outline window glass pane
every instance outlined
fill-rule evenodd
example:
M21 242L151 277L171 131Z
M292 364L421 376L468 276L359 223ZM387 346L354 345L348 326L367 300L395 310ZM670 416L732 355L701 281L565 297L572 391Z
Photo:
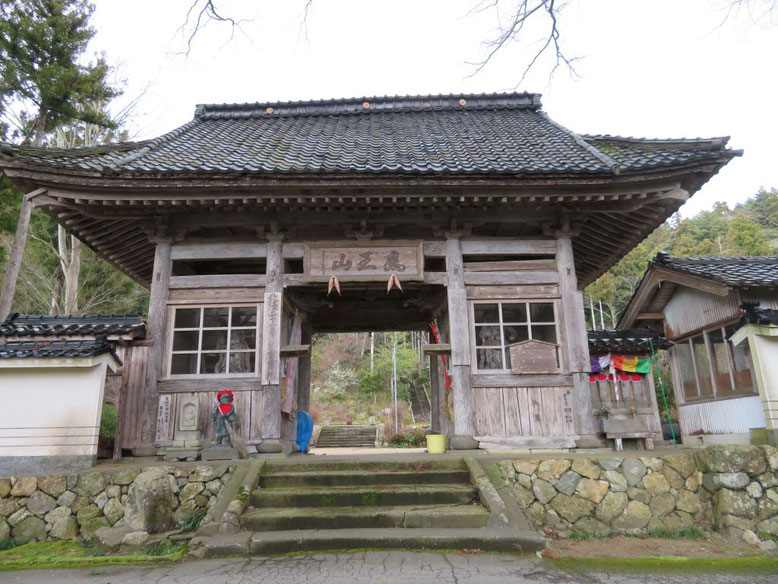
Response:
M503 331L506 345L512 344L529 338L529 333L527 325L522 326L512 325L507 325L503 327Z
M532 325L532 338L534 339L543 341L551 343L556 343L556 327L553 325Z
M202 338L202 350L224 350L227 346L227 330L204 330Z
M502 349L477 349L478 369L503 369L502 360Z
M174 354L171 358L171 375L188 374L196 374L197 358L197 354Z
M741 392L755 392L755 388L751 374L749 346L747 342L743 342L736 346L728 342L732 352L734 367L733 371L735 383L735 390ZM731 326L726 328L725 333L728 339L740 327Z
M501 345L500 336L500 326L476 326L476 346L494 346L498 347Z
M203 327L210 328L215 327L226 328L228 325L228 320L229 308L205 308L203 318Z
M234 352L230 354L229 365L229 373L247 373L254 372L254 368L256 357L256 353L252 351L253 352Z
M712 382L710 375L710 360L706 344L702 335L691 339L694 355L701 395L713 395Z
M203 353L201 357L200 374L217 374L226 372L226 353Z
M239 330L231 330L230 347L232 349L256 349L256 331L252 329L250 330Z
M197 351L199 339L199 331L175 331L173 339L173 351Z
M195 328L199 327L200 319L200 308L194 308L190 309L176 309L175 313L174 328Z
M503 323L522 323L527 321L526 308L526 304L522 303L521 304L515 303L507 303L502 305L503 319Z
M678 362L681 379L683 386L684 395L688 400L698 396L697 386L690 346L689 342L684 342L676 345L675 350Z
M474 304L474 317L476 323L495 323L499 321L498 314L498 308L497 304Z
M232 309L232 320L231 327L255 326L257 321L257 307L237 307Z
M729 371L729 362L728 347L722 333L721 329L716 329L707 333L713 356L713 363L717 393L721 394L733 391Z
M530 319L532 322L555 323L554 312L554 308L552 303L529 303L530 311Z

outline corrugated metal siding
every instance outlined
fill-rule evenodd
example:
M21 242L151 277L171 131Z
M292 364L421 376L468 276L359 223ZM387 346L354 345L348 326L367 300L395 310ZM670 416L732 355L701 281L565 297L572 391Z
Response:
M747 397L684 405L679 408L679 421L683 435L747 433L750 428L765 427L765 422L761 400L757 395Z
M691 331L740 315L738 294L733 291L726 298L684 287L679 287L672 299L667 304L664 310L665 318L666 336L671 339L682 336Z
M769 309L778 309L778 290L762 288L743 288L741 291L741 296L743 301L756 301L760 302L760 308Z

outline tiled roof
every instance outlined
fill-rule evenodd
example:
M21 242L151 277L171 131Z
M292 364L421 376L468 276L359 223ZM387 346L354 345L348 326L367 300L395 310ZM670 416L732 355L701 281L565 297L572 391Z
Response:
M121 363L114 351L113 344L103 337L94 340L74 341L53 341L47 342L25 341L8 342L0 344L0 359L27 358L74 358L95 356L110 352L117 361Z
M145 324L141 316L131 315L24 315L17 313L11 313L0 325L0 336L91 336L122 335L131 334L138 337L145 337Z
M636 328L632 329L610 329L587 332L590 353L611 352L638 352L642 353L651 352L651 346L655 350L666 349L672 346L670 342L649 329L645 328Z
M635 171L731 158L738 152L726 149L727 138L660 140L578 135L553 122L542 110L538 93L365 98L309 102L202 105L197 107L193 121L155 140L84 149L62 150L24 148L3 144L1 153L22 164L99 173L103 175L127 174L136 175L168 173L287 174L362 174L439 176L444 174L537 175L590 175Z
M778 286L778 256L728 257L672 257L660 252L651 263L659 267L689 274L734 286Z
M778 326L778 310L772 309L762 309L758 308L760 302L745 302L739 307L745 310L745 312L741 318L740 323L743 325L747 324L766 325L771 325Z

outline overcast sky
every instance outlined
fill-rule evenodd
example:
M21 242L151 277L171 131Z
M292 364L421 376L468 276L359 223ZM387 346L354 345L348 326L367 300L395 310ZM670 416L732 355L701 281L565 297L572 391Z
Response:
M192 0L95 0L97 8L93 22L98 32L90 49L105 52L128 81L127 96L135 96L148 86L133 124L136 139L155 137L190 120L197 103L247 102L392 95L514 91L540 31L531 31L526 42L512 44L475 76L473 63L484 57L483 41L496 34L497 20L494 10L470 12L478 0L396 0L388 1L314 0L307 20L307 33L300 27L305 0L268 1L218 0L215 5L234 17L248 19L230 40L230 26L211 23L195 39L188 59L180 53L186 45L179 31ZM722 199L732 205L753 195L761 187L778 187L778 158L775 145L778 135L777 26L771 27L767 18L755 23L744 13L724 21L720 0L580 0L571 2L560 21L564 45L569 55L581 57L576 66L580 77L573 79L561 68L549 82L549 62L541 62L518 89L542 93L544 110L555 120L577 132L665 138L731 136L730 147L745 150L683 207L683 215L691 215Z

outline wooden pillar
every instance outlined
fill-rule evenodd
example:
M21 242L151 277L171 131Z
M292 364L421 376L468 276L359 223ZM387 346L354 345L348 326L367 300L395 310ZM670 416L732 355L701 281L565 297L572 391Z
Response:
M559 286L561 298L561 316L563 337L564 341L562 345L565 370L573 375L575 399L575 424L576 432L582 436L590 436L596 433L593 416L591 398L588 380L588 371L590 366L587 333L582 294L578 288L571 237L569 233L561 232L557 234L557 263L559 274Z
M152 343L149 348L145 378L145 385L143 393L143 401L141 435L141 443L148 444L155 442L157 432L157 418L158 402L157 381L160 374L165 350L165 337L167 313L167 304L172 264L171 257L171 239L166 237L159 237L155 239L156 246L150 292L149 307L147 321L147 337Z
M262 452L280 451L281 426L281 371L280 354L283 311L283 279L284 275L283 252L283 235L269 233L267 249L266 286L264 296L264 311L262 331L262 360L261 381L264 391L261 430L263 442L260 446Z
M310 412L311 384L311 352L299 357L298 372L298 410L302 410ZM302 316L301 331L301 344L311 344L312 338L312 329L310 316L306 314Z
M15 290L23 255L33 206L33 197L45 191L38 190L24 196L22 200L14 238L0 294L0 320L5 319L11 312Z
M440 358L432 353L429 357L430 393L430 405L431 409L430 416L430 432L433 434L442 434L440 419L441 419L440 379L437 362Z
M459 236L455 234L447 234L446 251L447 294L451 352L451 373L454 410L454 435L462 440L452 440L452 448L463 447L478 447L472 439L474 432L474 418L472 389L470 383L470 330L461 245Z

